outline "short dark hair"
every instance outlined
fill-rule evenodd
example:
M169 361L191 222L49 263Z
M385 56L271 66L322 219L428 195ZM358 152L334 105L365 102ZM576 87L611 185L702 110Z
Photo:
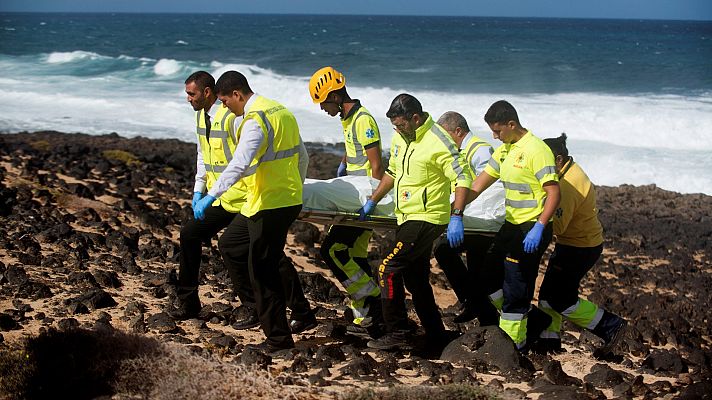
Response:
M484 119L486 123L491 124L497 123L504 124L508 123L510 121L515 121L518 125L520 123L516 109L508 102L504 100L500 100L492 104L485 114Z
M212 75L205 71L196 71L189 76L185 81L186 85L194 81L201 91L207 87L214 91L215 89L215 81Z
M457 127L461 128L465 132L470 132L470 130L466 120L461 114L453 111L448 111L441 115L437 122L440 125L448 131L454 131Z
M235 71L227 71L221 75L216 84L216 94L221 95L226 95L236 90L244 94L248 94L253 93L249 85L245 76L239 72Z
M385 115L389 118L401 117L410 118L415 114L422 115L423 112L421 103L412 95L403 93L395 97L391 104L389 109Z
M564 157L568 157L568 150L566 146L566 141L567 137L566 133L562 133L559 137L555 138L549 138L542 140L547 144L551 150L555 157L560 155Z

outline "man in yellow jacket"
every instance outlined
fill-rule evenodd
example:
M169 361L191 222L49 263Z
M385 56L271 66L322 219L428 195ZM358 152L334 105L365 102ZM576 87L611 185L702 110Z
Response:
M485 256L492 243L492 237L476 233L465 233L463 245L456 248L451 247L446 237L441 237L435 242L434 255L439 265L445 274L461 305L461 310L452 321L456 323L464 323L477 317L481 326L486 325L497 325L499 315L497 311L489 301L479 279L484 267ZM491 145L471 132L465 118L460 113L449 111L440 116L438 122L450 135L464 156L470 168L471 176L473 180L482 172L490 160L493 149ZM465 251L467 264L466 266L460 255Z
M505 189L505 223L496 235L486 257L486 272L485 285L492 301L502 310L499 325L511 338L519 350L528 351L527 339L538 338L540 331L550 324L550 316L531 305L540 261L552 237L552 217L559 203L560 194L553 154L546 144L521 125L517 112L509 102L501 100L491 104L484 117L495 137L503 142L494 152L487 166L474 182L469 200L473 200L496 181L501 180Z
M381 157L381 143L379 129L374 118L358 99L352 99L346 89L345 76L330 66L317 70L310 79L309 90L313 102L319 104L321 109L333 117L338 115L341 120L345 145L345 153L336 174L338 178L346 175L367 176L380 180L383 175L383 167ZM373 232L371 229L341 225L332 225L321 245L320 253L324 261L348 293L353 317L353 325L347 326L347 332L354 335L380 337L382 321L380 298L380 292L368 260L368 244Z
M447 236L451 246L456 247L462 243L464 235L462 213L471 181L468 164L452 139L444 129L435 123L430 115L422 110L420 102L410 94L400 94L392 102L386 115L396 129L392 139L389 164L386 173L371 197L359 211L363 220L372 212L378 203L392 188L398 226L396 233L396 243L390 254L382 261L377 274L380 287L383 313L387 334L366 344L371 348L390 350L409 347L411 334L405 304L405 287L411 293L416 311L425 331L429 350L441 350L446 343L446 332L429 281L431 252L434 240L447 228ZM457 182L453 209L450 204L451 182Z
M534 345L534 349L542 352L561 351L561 342L559 334L563 317L581 327L590 330L604 341L604 345L598 351L602 353L610 352L622 335L627 322L620 317L587 300L579 298L579 287L581 279L591 270L600 257L603 247L602 227L597 216L595 187L582 169L569 154L566 145L566 134L556 138L543 139L545 143L550 147L554 155L561 188L561 201L554 215L554 234L557 240L546 271L539 293L539 308L552 317L552 323L541 333L540 338Z
M203 197L205 191L211 189L231 159L237 145L237 139L234 127L235 114L221 104L216 104L215 79L206 71L196 71L185 80L185 90L188 101L196 112L196 131L198 145L194 191L192 203L194 210L194 219L185 222L180 231L180 264L177 288L178 308L169 312L172 317L181 320L197 317L201 308L198 292L199 274L203 241L209 240L228 225L239 211L246 199L246 186L239 180L204 210L197 210L196 205ZM254 302L250 283L232 279L233 289L243 304L250 304Z
M299 169L299 152L302 144L296 119L283 105L253 92L244 75L236 71L227 71L216 81L216 92L222 103L238 116L244 116L236 134L240 139L233 159L206 198L215 197L239 180L244 179L247 189L246 202L220 238L219 247L228 268L240 274L247 273L253 287L256 303L257 314L266 340L255 347L268 351L292 348L294 344L291 334L295 327L287 321L283 276L288 272L294 285L299 285L297 275L290 261L288 271L280 263L285 259L284 249L288 228L301 211L302 197L302 180ZM302 321L312 327L316 325L316 319L312 316L310 321ZM199 202L198 208L204 205Z

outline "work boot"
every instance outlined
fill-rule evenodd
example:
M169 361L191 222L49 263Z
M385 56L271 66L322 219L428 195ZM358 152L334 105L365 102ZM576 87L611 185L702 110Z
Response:
M311 329L315 328L318 324L317 319L313 316L306 320L297 320L293 319L289 321L290 330L292 334L298 334Z
M294 348L294 342L290 341L279 345L276 345L269 343L266 340L258 344L248 344L244 347L255 351L259 351L266 354L270 354L284 350L288 350Z
M607 311L604 311L603 316L592 332L604 340L604 345L596 351L603 354L610 353L623 336L623 334L627 325L627 321L616 315Z
M479 315L478 311L474 305L471 300L465 300L463 304L459 313L454 317L453 322L458 324L468 322L474 319Z
M527 344L533 345L539 338L541 333L552 323L552 317L535 306L532 306L527 315L527 333L526 338Z
M538 338L531 346L531 351L536 354L554 354L561 353L565 351L562 347L560 338Z
M401 350L411 350L411 345L404 336L389 333L379 338L371 340L367 343L367 347L373 349L390 351Z
M197 318L201 309L201 305L199 299L197 287L186 287L178 286L176 289L179 306L172 310L168 311L169 316L176 320L184 320Z
M243 305L236 309L233 313L237 318L235 322L231 325L233 329L238 330L243 330L259 326L260 322L255 308Z

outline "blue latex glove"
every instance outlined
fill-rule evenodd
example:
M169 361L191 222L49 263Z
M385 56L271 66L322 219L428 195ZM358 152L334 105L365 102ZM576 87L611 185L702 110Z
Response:
M463 243L464 239L464 227L463 223L462 216L456 215L451 215L447 230L447 238L451 248L457 248Z
M337 170L336 176L338 177L342 177L347 175L347 166L345 162L341 162Z
M192 201L192 208L195 209L197 204L201 199L202 197L202 193L200 192L194 192L193 198Z
M368 217L373 211L376 205L376 204L373 200L369 199L364 205L364 206L357 211L360 215L359 214L359 219L360 221L364 221L368 219Z
M524 251L527 253L534 253L538 248L541 242L542 237L545 225L537 221L528 233L523 241L524 247Z
M200 200L199 200L194 208L194 218L197 220L203 220L205 217L205 212L212 204L216 199L216 198L208 194Z

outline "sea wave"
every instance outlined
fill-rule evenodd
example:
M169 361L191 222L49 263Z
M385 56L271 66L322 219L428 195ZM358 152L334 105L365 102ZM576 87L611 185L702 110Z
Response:
M304 141L338 142L343 140L341 124L337 118L330 118L312 102L307 90L309 77L281 74L271 69L245 63L228 63L218 59L205 62L163 58L158 60L124 55L114 57L79 50L19 57L0 55L0 69L7 72L0 82L0 131L9 132L46 129L99 134L113 132L128 136L171 137L193 142L193 112L185 100L183 81L188 74L199 69L207 70L217 78L226 70L238 70L245 74L251 86L257 93L279 100L296 115ZM415 95L434 118L449 110L458 111L466 117L473 132L494 143L482 116L491 103L506 98L518 109L522 124L541 137L552 137L566 131L572 151L584 165L594 181L603 184L635 183L642 184L653 183L675 191L712 193L712 135L699 126L712 126L712 92L690 95L577 93L539 94L503 93L449 93L402 85L398 86L350 84L348 93L359 100L375 117L381 129L384 147L388 147L393 131L385 114L393 98L404 91Z

